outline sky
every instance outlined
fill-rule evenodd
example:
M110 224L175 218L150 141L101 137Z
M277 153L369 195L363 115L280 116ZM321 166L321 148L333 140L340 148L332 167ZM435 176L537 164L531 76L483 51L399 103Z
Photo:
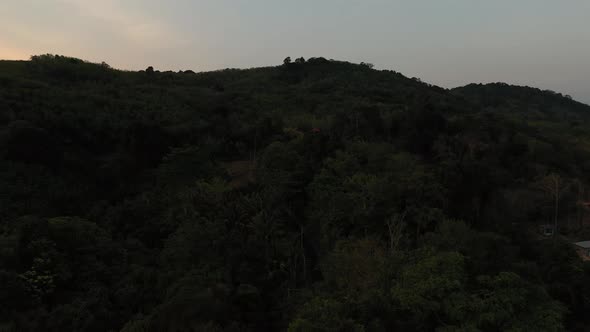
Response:
M379 69L389 69L447 88L473 83L501 82L538 87L567 94L590 105L590 0L296 0L0 0L0 59L28 59L31 55L48 53L72 56L95 62L105 62L116 68L136 70L151 66L160 70L183 70L206 71L227 68L246 68L281 64L286 56L307 58L317 56L354 62L369 62Z

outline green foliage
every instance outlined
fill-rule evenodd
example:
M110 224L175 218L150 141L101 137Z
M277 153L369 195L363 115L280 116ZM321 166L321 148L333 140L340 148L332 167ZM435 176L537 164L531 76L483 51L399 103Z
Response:
M421 320L429 317L427 316L434 312L444 312L449 310L448 306L453 304L446 301L454 301L449 296L457 293L462 289L464 282L464 258L458 253L449 252L435 255L427 254L414 265L407 268L402 273L399 284L392 289L392 294L400 303L403 308L412 311Z
M556 93L502 84L472 85L448 91L390 71L374 70L370 63L355 64L321 58L285 59L282 66L203 73L158 71L151 67L139 72L126 72L64 56L41 55L22 62L0 60L0 329L12 331L443 331L580 331L590 324L590 265L580 260L569 242L585 239L590 161L590 108ZM561 232L553 239L541 240L535 232L538 223L557 223ZM560 179L560 188L541 186L541 179Z
M364 332L365 330L362 326L356 323L352 320L346 318L347 310L351 309L345 304L330 299L316 298L304 306L301 314L302 318L298 318L289 325L288 332L304 332L327 331L342 332L346 331L357 332Z

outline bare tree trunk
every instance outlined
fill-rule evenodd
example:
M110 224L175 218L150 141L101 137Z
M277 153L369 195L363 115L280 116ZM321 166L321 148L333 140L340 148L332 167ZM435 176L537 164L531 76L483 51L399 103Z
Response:
M583 187L582 183L579 179L577 182L578 186L578 190L577 211L577 225L578 229L581 229L582 224L583 206L583 200L584 202L583 195Z
M554 228L553 237L555 238L557 234L558 223L558 219L559 199L559 178L555 178L555 204L554 223Z
M254 139L254 150L253 155L251 159L252 163L256 163L257 153L257 147L258 133L258 129L256 129Z
M303 264L303 276L304 282L307 282L306 273L307 266L306 261L305 249L304 244L304 234L303 227L300 227L300 246Z
M406 214L405 210L401 215L397 214L393 217L389 219L387 223L389 238L390 246L389 244L390 249L390 253L393 254L398 247L401 239L402 239L403 235L404 222Z
M553 234L553 238L556 238L557 234L558 221L559 217L559 204L560 194L563 189L562 184L561 178L557 173L552 173L542 179L540 185L541 189L552 199L554 200L554 219L553 221L554 225Z
M359 113L357 112L355 112L355 120L356 134L358 137L359 133Z

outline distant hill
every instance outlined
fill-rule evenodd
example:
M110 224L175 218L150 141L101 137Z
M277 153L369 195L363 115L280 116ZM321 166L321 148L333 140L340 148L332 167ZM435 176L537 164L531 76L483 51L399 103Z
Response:
M371 65L317 58L286 60L278 66L197 73L187 70L162 72L151 67L139 72L123 71L65 56L39 55L28 61L0 61L0 329L19 331L419 331L445 330L496 331L502 330L581 331L590 323L590 265L579 258L571 242L589 239L590 107L554 92L502 84L473 84L450 91L389 70L374 70ZM542 224L545 229L558 225L555 238L545 238L536 232Z
M457 95L463 96L468 99L476 102L483 107L496 107L500 106L507 107L524 107L529 108L533 107L541 111L552 111L578 112L583 115L587 115L590 110L590 106L573 100L570 95L563 95L553 91L521 86L510 85L503 83L494 83L490 84L472 84L462 87L452 89L451 92Z

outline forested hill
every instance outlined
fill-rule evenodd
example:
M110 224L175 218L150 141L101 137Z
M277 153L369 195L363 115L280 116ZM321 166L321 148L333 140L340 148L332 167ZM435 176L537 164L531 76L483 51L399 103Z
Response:
M511 105L518 106L523 110L528 110L535 108L542 112L555 111L562 111L565 113L573 112L589 114L590 110L590 106L573 100L571 96L548 90L542 90L535 88L509 85L505 83L493 83L491 84L471 84L466 86L453 89L453 93L464 96L469 99L476 102L482 106L490 106L494 107Z
M503 84L471 85L449 91L391 71L375 71L370 64L356 64L319 58L288 60L276 67L196 73L192 71L161 72L150 67L140 72L121 71L69 57L45 55L26 61L0 61L0 331L342 331L583 331L590 322L590 265L578 256L572 242L590 239L588 202L590 198L590 107L554 92ZM542 223L560 226L555 237L544 237L537 232Z

